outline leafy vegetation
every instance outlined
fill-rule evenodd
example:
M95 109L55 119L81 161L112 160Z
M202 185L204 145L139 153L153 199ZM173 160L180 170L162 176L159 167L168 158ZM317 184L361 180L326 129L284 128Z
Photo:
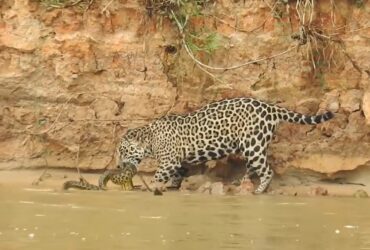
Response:
M63 8L65 6L66 2L66 0L40 0L41 4L46 7L49 8Z
M65 8L75 6L84 7L89 6L92 4L93 0L39 0L41 4L47 8L51 9L58 8Z
M222 39L220 35L218 33L214 32L197 33L193 32L195 33L189 33L187 37L186 38L186 42L191 50L194 52L204 52L210 55L216 50L220 47L221 39Z
M198 53L203 52L209 55L213 54L220 46L222 42L222 37L217 33L213 31L209 31L199 28L192 24L192 19L195 18L204 16L202 11L207 4L212 2L209 0L154 0L148 1L146 7L149 16L153 16L155 14L166 17L173 21L177 27L178 23L181 27L181 31L187 46L194 53Z

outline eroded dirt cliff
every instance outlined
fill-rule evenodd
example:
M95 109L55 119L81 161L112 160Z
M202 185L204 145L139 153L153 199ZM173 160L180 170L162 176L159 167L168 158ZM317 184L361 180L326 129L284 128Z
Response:
M208 66L228 68L254 59L278 56L235 69L221 70L202 68L191 58L184 47L181 34L174 20L157 13L154 4L162 1L105 0L101 1L80 1L75 6L54 7L49 4L54 1L3 0L0 9L0 169L31 168L44 166L95 169L113 167L115 147L122 133L128 128L139 126L165 114L189 112L211 101L230 97L251 96L304 113L314 114L329 110L335 112L335 120L318 126L281 125L270 148L270 163L280 173L290 167L305 168L324 173L332 173L342 170L351 170L370 163L370 5L368 1L302 1L298 3L314 3L314 11L305 18L312 19L312 26L302 26L299 21L305 11L298 13L297 2L271 1L206 1L201 14L188 20L196 31L211 30L222 38L217 49L210 54L201 51L193 55ZM309 49L308 45L315 47L319 43L320 49ZM148 170L155 166L150 162L146 164Z

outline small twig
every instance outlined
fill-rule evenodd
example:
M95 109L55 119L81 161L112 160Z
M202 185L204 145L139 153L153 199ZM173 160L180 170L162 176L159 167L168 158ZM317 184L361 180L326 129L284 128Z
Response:
M176 103L178 96L178 92L175 99L175 100L164 114L163 116L165 116L169 115L172 110L176 104Z
M69 7L77 5L83 1L84 0L77 0L76 2L70 3L65 5L65 7Z
M85 11L89 10L89 9L93 3L95 1L93 0L89 0L89 2L87 6Z
M115 145L114 142L115 138L116 128L117 124L114 124L112 132L112 136L111 145ZM116 151L114 149L113 151L113 155L112 153L110 161L105 165L106 166L102 169L106 170L111 163L113 161L114 157Z
M300 4L300 0L297 0L295 10L296 8L296 12L298 16L298 18L301 24L302 24L302 17L301 17L299 8Z
M312 63L314 70L315 72L316 70L316 65L314 56L313 51L312 44L310 40L308 43L308 49L310 57L311 57Z
M332 38L330 35L328 36L321 34L314 30L313 29L312 33L319 37L324 38L328 40L331 40Z
M354 68L361 74L362 74L362 70L358 65L356 61L352 59L352 58L346 51L344 47L344 45L342 45L341 49L343 53L348 59L351 63Z
M44 156L43 158L45 162L45 168L41 175L37 178L39 179L33 181L32 184L33 185L39 185L40 181L41 183L47 175L48 169L48 162L46 158Z
M80 179L84 179L82 175L81 174L78 164L79 164L79 159L80 149L80 145L78 145L78 149L76 159L75 165L76 165L77 172L80 178Z
M215 80L223 84L225 84L225 82L220 79L218 79L220 78L216 76L202 67L202 66L196 63L197 68L198 68L207 74Z
M270 5L267 1L268 0L263 0L263 1L269 8L274 17L280 20L281 22L282 20L282 19L279 13L278 14L275 10L277 3L277 1L275 1L273 6Z
M353 33L366 29L369 29L370 27L370 26L366 26L361 28L356 29L346 32L346 34Z
M310 21L310 25L312 23L315 10L315 8L314 1L316 0L311 0L310 4L311 2L311 10Z
M221 78L213 74L201 66L200 64L196 63L195 62L195 66L202 71L208 75L214 80L219 82L223 84L227 84L221 79L219 79Z
M104 13L112 2L114 1L112 0L109 2L108 3L102 10L101 13Z
M43 179L46 174L48 170L46 167L43 172L38 178L39 179L34 180L32 183L32 185L39 185L39 183L43 181Z
M331 15L332 26L335 26L336 19L335 12L335 8L336 8L334 0L330 0L331 10L330 16Z

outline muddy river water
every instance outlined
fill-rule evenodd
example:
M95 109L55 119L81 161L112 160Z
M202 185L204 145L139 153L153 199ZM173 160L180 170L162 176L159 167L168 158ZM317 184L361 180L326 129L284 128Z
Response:
M17 249L66 249L71 250L76 249L139 249L173 249L177 250L194 249L321 249L370 249L370 199L320 197L308 198L273 196L225 196L187 195L177 192L169 192L162 196L154 196L149 193L111 191L107 192L91 191L76 191L64 192L51 189L18 188L0 189L0 250Z

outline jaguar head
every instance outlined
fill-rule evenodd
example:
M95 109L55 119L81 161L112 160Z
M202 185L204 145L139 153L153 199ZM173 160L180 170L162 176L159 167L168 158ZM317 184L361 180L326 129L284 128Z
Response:
M130 165L137 168L143 158L147 156L148 148L142 133L141 129L134 129L132 130L128 130L121 140L120 144L118 148L118 167L122 169Z

